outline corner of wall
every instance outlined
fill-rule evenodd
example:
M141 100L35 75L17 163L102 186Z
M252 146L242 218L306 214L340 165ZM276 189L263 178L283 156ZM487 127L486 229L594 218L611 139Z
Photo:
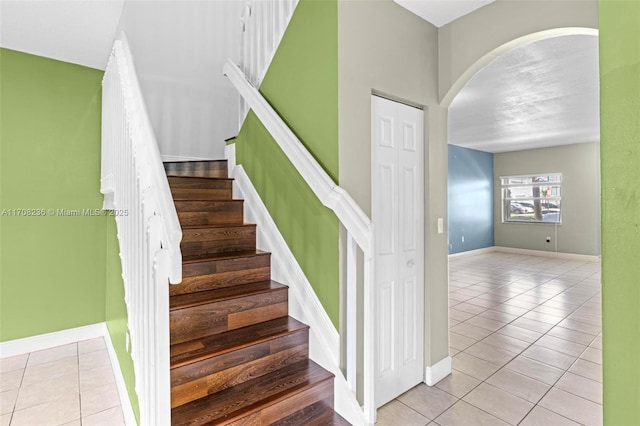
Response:
M107 326L111 342L126 388L137 423L139 423L140 415L137 394L135 388L135 376L133 362L130 352L131 348L128 331L128 321L124 290L124 283L122 277L121 261L115 218L109 216L106 231L106 266L105 270L106 280L106 301L105 305Z
M448 144L448 202L449 254L452 254L494 246L494 154Z
M600 0L599 4L600 30L601 180L602 184L602 280L604 425L640 425L640 356L640 341L638 334L640 323L640 312L638 308L640 297L638 252L640 252L640 190L638 186L640 179L640 77L640 2Z

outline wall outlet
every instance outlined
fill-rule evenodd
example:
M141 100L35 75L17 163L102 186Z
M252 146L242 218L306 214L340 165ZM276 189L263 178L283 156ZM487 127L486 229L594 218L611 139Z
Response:
M461 238L461 242L464 243L465 242L465 238L463 235Z
M551 237L547 236L546 238L546 242L549 243L551 242Z

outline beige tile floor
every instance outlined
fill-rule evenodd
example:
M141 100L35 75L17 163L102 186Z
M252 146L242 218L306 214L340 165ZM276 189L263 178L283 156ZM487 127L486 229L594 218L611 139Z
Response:
M69 425L95 426L99 425L114 426L124 425L124 419L110 361L103 338L96 338L23 355L0 359L0 426L40 426Z
M450 260L450 354L453 358L453 373L434 387L420 384L378 410L378 425L428 425L452 426L497 425L550 426L602 424L600 264L499 253ZM0 360L0 426L102 425L116 426L125 424L104 339L98 338Z
M486 254L450 260L449 315L450 354L453 360L453 373L433 387L420 384L378 410L378 425L438 425L442 426L507 425L533 426L602 425L602 355L600 285L600 264L493 252Z

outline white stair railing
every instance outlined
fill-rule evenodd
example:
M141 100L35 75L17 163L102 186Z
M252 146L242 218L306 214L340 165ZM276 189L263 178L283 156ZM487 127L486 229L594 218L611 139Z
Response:
M286 124L233 61L227 60L222 71L237 89L244 100L271 135L323 205L332 210L347 231L347 306L346 319L347 329L346 348L342 348L347 357L346 378L353 392L357 392L356 372L358 368L358 359L356 350L358 337L356 303L358 296L356 288L357 278L357 248L359 247L364 256L364 266L363 270L364 290L362 296L364 303L363 321L364 325L362 331L364 344L362 365L364 374L362 391L364 402L363 408L364 422L371 425L375 423L376 411L374 396L374 340L373 325L374 303L373 274L374 268L373 259L373 225L371 221L359 206L346 191L335 183L318 163Z
M132 56L123 33L121 38L115 42L103 80L102 105L102 146L101 191L104 195L104 208L112 211L116 219L128 318L128 325L135 378L135 387L138 398L141 425L170 425L169 305L168 282L177 283L182 279L182 261L180 247L182 233L155 137L148 116L137 78Z
M242 47L240 67L249 80L255 87L259 88L262 81L280 43L299 0L246 0L244 10L241 17L242 31ZM240 123L244 120L249 109L245 102L241 100Z

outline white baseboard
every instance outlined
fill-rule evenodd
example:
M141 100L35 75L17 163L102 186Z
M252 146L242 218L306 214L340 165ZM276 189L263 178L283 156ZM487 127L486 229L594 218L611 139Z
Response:
M322 348L322 353L329 352L331 362L337 364L338 360L339 336L313 289L277 228L277 227L242 167L237 165L232 174L234 181L234 190L238 198L244 199L245 217L247 222L256 223L258 228L257 243L259 249L271 252L272 272L272 278L289 286L290 299L290 309L293 316L311 326L311 333L310 338L320 345L314 348L314 341L310 342L310 350Z
M135 426L137 424L122 372L110 336L106 323L103 322L80 327L13 340L0 343L0 358L4 358L47 349L86 340L102 337L105 341L119 395L122 410L125 422L127 426Z
M341 372L341 371L330 370L334 375L334 410L341 416L354 426L365 426L366 424L362 407L359 404L354 394L351 390L346 380Z
M127 426L137 426L137 421L133 410L124 378L115 349L112 342L106 323L104 323L106 334L104 338L106 343L107 349L111 363L119 396L124 419Z
M429 386L433 386L446 377L452 372L452 358L448 356L431 366L427 366L425 372L425 383Z
M309 350L310 358L335 375L334 383L335 403L335 410L353 425L364 425L363 413L345 378L339 366L340 337L301 268L289 248L252 183L241 165L235 165L235 143L226 146L225 154L230 168L229 176L234 178L234 197L244 199L245 220L257 224L257 244L259 249L271 252L272 278L289 286L289 314L310 326L309 341Z
M491 247L482 248L453 254L449 254L448 257L450 259L456 259L474 256L488 253L496 251L496 247L495 246L491 246Z
M4 358L8 357L42 350L99 337L105 337L105 323L99 323L90 325L38 335L30 337L13 340L0 343L0 357Z
M600 262L600 256L566 253L554 252L539 250L526 249L498 246L494 246L452 254L447 257L451 260L484 254L494 252L517 254L533 256L546 257L570 260L592 262Z
M495 246L495 251L505 253L520 254L534 256L555 258L569 260L591 262L600 262L600 256L566 253L537 250L524 249L507 247Z

